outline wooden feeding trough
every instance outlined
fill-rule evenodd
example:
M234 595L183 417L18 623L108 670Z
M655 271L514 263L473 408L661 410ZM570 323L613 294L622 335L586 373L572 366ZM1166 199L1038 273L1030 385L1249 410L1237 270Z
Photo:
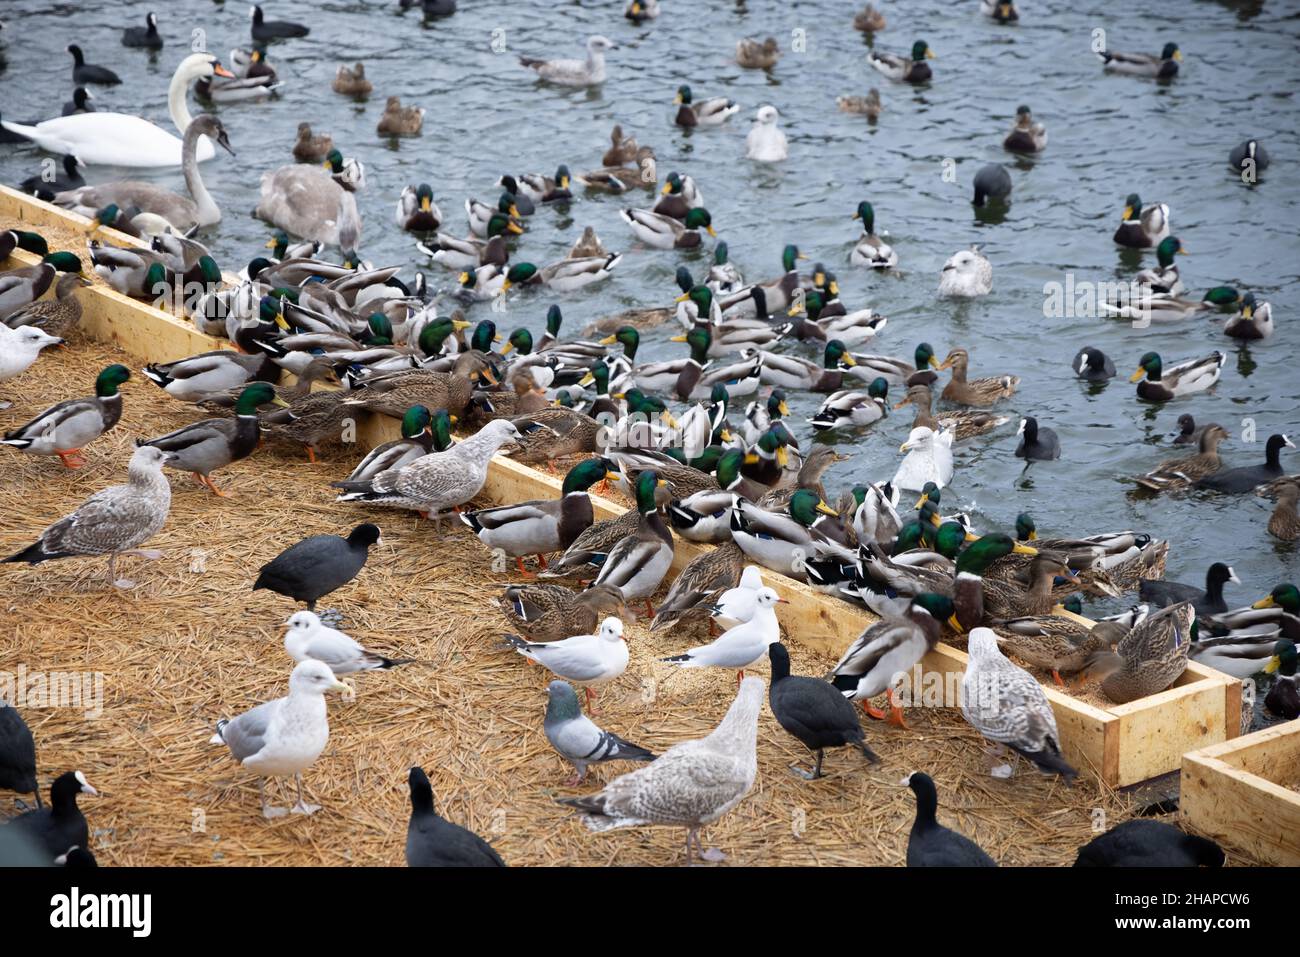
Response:
M1192 830L1239 849L1257 859L1275 865L1300 866L1300 721L1294 720L1184 754L1181 771L1180 819Z
M1240 682L1192 662L1169 690L1125 705L1099 708L1045 685L1056 716L1066 759L1082 772L1092 772L1108 788L1127 786L1178 769L1184 752L1225 741L1239 733ZM84 331L93 338L113 343L144 362L165 362L202 351L231 347L227 341L211 338L189 323L97 284L81 292ZM791 641L837 656L876 618L871 613L786 578L777 586L789 603L777 608L784 631ZM557 497L561 486L559 479L500 456L492 463L482 497L497 503ZM942 643L924 658L918 677L907 690L925 702L953 706L967 660L965 653ZM85 218L0 186L0 222L21 223L39 231L43 226L81 233L89 226ZM387 416L358 413L357 440L367 447L399 436L399 423ZM670 576L675 574L705 547L679 540ZM596 519L613 518L625 510L623 505L592 495ZM104 230L110 240L123 245L139 242L112 230ZM16 249L10 262L26 265L38 258Z

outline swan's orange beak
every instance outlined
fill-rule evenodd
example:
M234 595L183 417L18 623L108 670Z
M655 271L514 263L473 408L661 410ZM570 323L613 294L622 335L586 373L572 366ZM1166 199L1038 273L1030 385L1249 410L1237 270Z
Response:
M233 73L232 73L219 63L214 65L214 75L229 78L235 78Z

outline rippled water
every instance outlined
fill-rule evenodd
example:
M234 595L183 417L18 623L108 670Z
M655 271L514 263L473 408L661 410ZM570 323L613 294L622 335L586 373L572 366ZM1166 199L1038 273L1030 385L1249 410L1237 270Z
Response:
M269 102L217 107L238 157L221 154L202 171L226 218L204 237L228 271L257 254L269 230L251 217L262 172L289 161L297 122L306 119L367 165L363 253L375 263L427 268L391 217L402 185L428 180L454 231L461 232L466 195L492 202L500 173L597 167L613 121L656 149L661 167L692 174L734 259L751 280L777 275L782 245L792 242L837 273L846 305L871 305L891 320L871 350L909 357L917 341L971 350L972 376L1013 371L1024 379L1017 395L999 407L1058 429L1062 460L1021 467L1013 425L959 447L952 494L984 527L1006 525L1027 510L1050 535L1139 528L1173 540L1169 577L1199 582L1209 561L1229 559L1246 584L1229 587L1229 603L1254 598L1297 574L1296 552L1264 532L1272 504L1253 496L1131 499L1127 479L1175 452L1166 443L1180 412L1226 425L1234 439L1221 450L1230 464L1255 464L1270 432L1298 432L1294 318L1300 295L1300 192L1295 188L1297 3L1128 0L1106 4L1106 14L1079 13L1075 4L1024 1L1020 25L1002 28L980 17L976 0L878 3L890 22L875 44L900 53L923 37L937 54L934 82L922 88L892 84L866 65L867 41L849 27L855 3L734 3L663 0L663 16L639 28L621 19L621 2L471 2L452 18L424 25L392 4L284 2L269 3L267 17L307 21L312 36L271 45L269 56L284 85ZM0 107L8 120L54 116L71 93L69 41L125 77L123 87L95 90L98 108L140 113L167 128L166 85L196 28L218 54L248 43L247 4L206 2L73 4L7 0ZM1240 347L1207 318L1144 331L1114 320L1043 318L1045 282L1127 278L1142 258L1111 243L1126 193L1171 205L1173 229L1192 254L1181 266L1190 292L1228 283L1271 300L1279 329L1266 343ZM627 252L613 280L563 300L567 333L618 308L666 303L679 261L702 275L708 256L639 249L617 217L617 197L589 195L534 216L514 258L545 264L563 256L584 225L594 225L609 248ZM1095 393L1071 377L1070 360L1084 343L1104 349L1125 373L1152 347L1171 360L1223 349L1230 359L1215 390L1160 406L1141 403L1122 376ZM513 54L575 55L593 31L617 41L603 89L575 91L538 86ZM892 476L912 416L897 414L875 428L837 439L854 458L833 468L830 487ZM1089 45L1099 27L1115 49L1153 52L1174 39L1187 59L1174 83L1105 76ZM938 301L934 294L942 261L971 242L982 243L995 268L994 293L969 305ZM900 274L870 274L847 263L858 231L850 216L868 198L901 258ZM697 97L726 94L744 109L724 129L686 133L672 126L674 89L689 81ZM756 107L777 105L790 138L791 160L773 168L744 160L744 137ZM970 177L990 160L1009 165L1014 183L1012 202L1002 222L978 222L970 205ZM1001 151L1001 139L1019 103L1028 103L1050 132L1047 152L1023 161ZM385 96L427 108L423 136L391 142L374 133ZM739 36L771 34L783 39L787 52L772 74L740 69L730 55ZM1244 186L1227 166L1228 150L1248 135L1266 141L1274 164L1255 187ZM330 92L336 64L364 59L376 93L363 105ZM140 22L156 6L168 46L157 56L120 46L120 29ZM875 127L835 109L835 96L879 87L887 110ZM526 292L497 323L541 330L549 296ZM31 147L0 146L0 181L13 182L37 171L40 155ZM649 334L648 357L679 355L662 328ZM800 423L818 403L805 395L793 403ZM499 56L489 46L493 30L503 30L508 50ZM806 53L789 51L795 29L806 30ZM944 159L956 161L957 183L944 181ZM454 278L434 265L429 276L435 286ZM1248 419L1256 423L1257 443L1241 441ZM179 172L158 178L182 189Z

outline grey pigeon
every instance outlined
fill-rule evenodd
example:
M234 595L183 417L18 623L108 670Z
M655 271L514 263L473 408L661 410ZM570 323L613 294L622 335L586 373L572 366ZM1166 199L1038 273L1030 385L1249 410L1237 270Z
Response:
M565 783L571 787L584 781L589 764L615 760L650 761L656 759L653 753L600 728L582 713L580 704L574 688L566 681L554 680L548 686L549 699L544 720L544 730L548 740L558 753L575 767L575 774Z

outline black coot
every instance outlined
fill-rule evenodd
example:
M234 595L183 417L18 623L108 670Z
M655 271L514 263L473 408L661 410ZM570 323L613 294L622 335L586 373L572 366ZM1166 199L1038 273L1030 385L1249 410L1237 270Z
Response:
M507 866L500 856L489 844L476 834L439 816L435 809L432 789L426 773L419 766L410 768L409 784L412 809L408 827L405 853L408 867L503 867Z
M85 63L83 51L78 45L72 44L65 49L74 57L73 80L75 85L82 85L90 83L105 85L116 85L122 82L120 77L113 71L101 66Z
M792 771L809 780L820 778L824 749L850 745L858 748L869 761L876 763L879 759L866 743L857 711L838 689L821 678L790 675L790 655L783 644L777 642L768 647L771 664L771 679L769 701L773 714L784 729L816 754L815 768L811 773L792 765Z
M1120 824L1080 848L1074 867L1221 867L1225 859L1224 852L1214 841L1186 833L1168 824L1148 819L1135 819Z
M922 772L913 772L904 781L916 795L916 816L909 835L906 859L907 867L996 867L997 863L972 840L937 823L937 788L929 775Z
M291 546L261 568L252 590L268 589L307 604L308 610L314 611L317 600L353 580L365 564L370 546L380 540L380 528L370 523L364 523L354 528L347 538L325 534L311 536Z

